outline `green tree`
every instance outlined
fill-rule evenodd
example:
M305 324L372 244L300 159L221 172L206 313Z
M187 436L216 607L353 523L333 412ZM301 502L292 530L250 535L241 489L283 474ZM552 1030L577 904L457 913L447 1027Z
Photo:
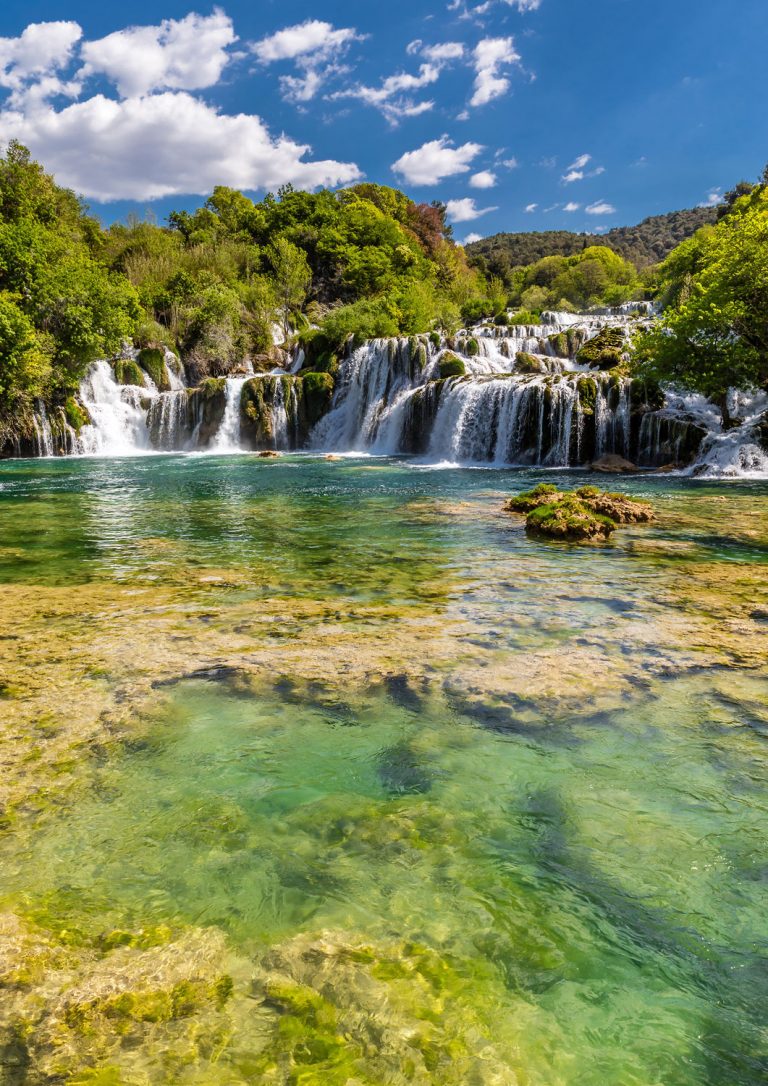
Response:
M661 380L674 381L714 397L723 397L728 387L765 386L768 381L768 188L761 185L736 201L731 212L715 226L701 231L672 254L660 269L660 294L668 305L659 324L637 343L637 357L644 371Z
M291 317L300 311L306 300L312 281L312 275L305 253L290 241L284 238L278 238L270 248L268 254L273 273L275 293L286 339L290 333Z

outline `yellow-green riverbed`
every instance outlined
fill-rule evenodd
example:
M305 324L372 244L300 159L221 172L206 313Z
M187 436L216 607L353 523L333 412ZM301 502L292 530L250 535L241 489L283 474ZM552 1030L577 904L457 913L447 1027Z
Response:
M624 529L606 546L570 547L529 539L520 520L501 511L504 498L548 477L579 486L582 474L421 468L395 461L235 456L8 462L0 465L0 1078L4 1086L46 1083L346 1086L415 1083L550 1086L756 1086L768 1076L768 787L768 485L647 477L622 480L621 488L654 502L658 523Z

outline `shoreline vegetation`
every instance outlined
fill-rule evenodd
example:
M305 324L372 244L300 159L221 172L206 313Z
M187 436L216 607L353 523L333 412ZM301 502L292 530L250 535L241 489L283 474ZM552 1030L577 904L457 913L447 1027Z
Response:
M610 245L634 253L626 232L612 239L531 235L526 248L501 236L464 248L454 243L443 204L415 203L398 190L366 182L338 192L307 193L286 187L256 203L233 189L217 188L199 211L170 214L167 227L136 220L103 229L74 194L57 186L21 145L12 142L0 164L0 449L32 445L42 410L75 436L90 422L79 386L95 359L108 358L118 383L142 388L148 375L159 392L169 387L164 360L183 367L188 385L202 390L246 365L258 375L286 365L291 351L303 350L300 374L308 385L309 415L315 420L329 408L340 361L351 347L376 338L423 335L449 337L480 322L521 326L539 322L544 309L572 312L618 306L630 301L655 301L663 308L658 322L639 328L628 346L608 328L576 357L587 364L657 384L671 383L712 398L728 427L728 388L762 389L768 381L768 338L764 315L768 308L768 192L765 183L738 186L715 213L679 213L636 228L645 256L634 264ZM537 243L546 255L526 265L513 265L514 253L531 255ZM445 352L443 378L459 373L463 362ZM652 252L667 254L661 263L648 264ZM559 350L567 356L571 347L564 332ZM695 233L672 246L703 221ZM126 344L140 353L126 356Z

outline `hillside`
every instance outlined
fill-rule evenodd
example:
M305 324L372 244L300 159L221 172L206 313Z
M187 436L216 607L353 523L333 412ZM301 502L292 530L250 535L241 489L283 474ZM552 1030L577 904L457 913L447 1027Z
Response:
M486 269L493 274L503 276L513 267L529 265L544 257L555 255L571 256L590 246L605 245L640 268L660 262L680 243L704 225L714 223L717 218L717 208L696 208L649 217L636 226L615 228L601 237L585 233L558 231L497 234L465 246L470 262Z

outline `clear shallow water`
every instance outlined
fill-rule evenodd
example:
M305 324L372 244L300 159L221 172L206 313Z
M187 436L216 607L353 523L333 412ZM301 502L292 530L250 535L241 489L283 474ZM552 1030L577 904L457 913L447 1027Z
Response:
M3 906L75 956L81 993L99 991L93 970L130 969L110 932L223 932L235 985L229 1030L216 1052L198 1044L180 1072L163 1061L179 1038L145 1023L113 1038L67 1028L68 1067L114 1067L126 1082L350 1082L349 1068L321 1051L302 1061L294 1048L271 1070L254 1072L262 1039L238 1001L270 949L296 980L296 939L367 949L378 982L394 986L370 1006L363 981L338 967L330 983L306 968L301 980L335 1003L359 1000L358 1013L384 1024L392 1014L403 1035L411 1010L390 958L409 964L416 944L445 963L428 1016L441 1041L420 1079L396 1054L383 1068L360 1056L353 1073L363 1082L456 1081L544 1084L757 1084L768 1070L765 1024L768 856L765 570L768 553L768 485L721 486L655 477L621 480L622 488L651 498L660 514L659 526L621 532L607 548L564 548L527 539L518 521L499 513L501 498L552 473L414 470L399 462L166 458L15 465L0 467L0 574L10 606L1 625L15 640L0 663L8 675L16 652L30 685L2 704L21 712L37 681L36 639L56 667L39 665L59 743L71 724L71 790L58 798L39 736L20 776L56 798L54 809L33 788L2 838ZM96 685L110 738L75 726L87 718ZM37 1031L48 1038L59 1006L48 994ZM474 1060L462 1074L450 1038L463 1036ZM52 987L45 971L28 982L31 1000Z

